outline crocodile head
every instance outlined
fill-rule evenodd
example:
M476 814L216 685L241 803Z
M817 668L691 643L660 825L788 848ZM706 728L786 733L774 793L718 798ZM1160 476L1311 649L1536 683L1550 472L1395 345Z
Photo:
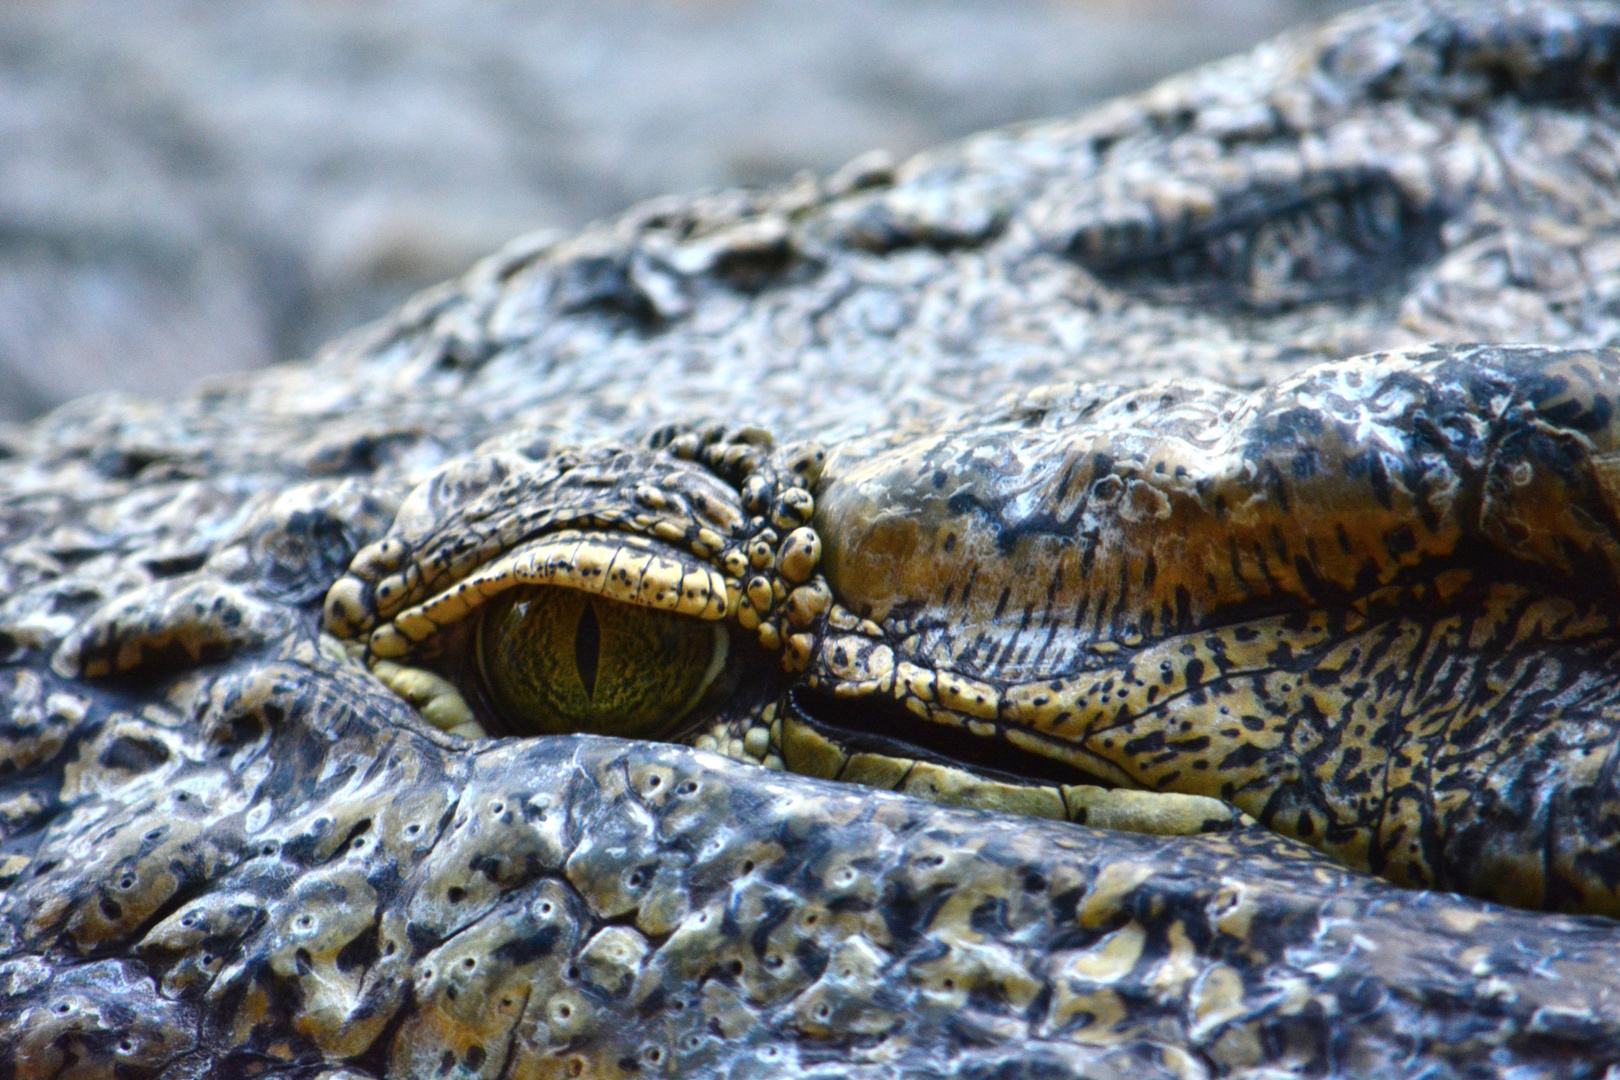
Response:
M1620 1054L1614 922L1616 906L1614 406L1620 392L1612 297L1619 227L1613 7L1427 4L1358 14L1085 116L978 137L895 168L868 158L821 182L650 204L571 240L522 242L317 358L164 405L83 402L6 438L0 751L0 1077L830 1076L1593 1075ZM1547 346L1423 346L1434 339L1542 340Z

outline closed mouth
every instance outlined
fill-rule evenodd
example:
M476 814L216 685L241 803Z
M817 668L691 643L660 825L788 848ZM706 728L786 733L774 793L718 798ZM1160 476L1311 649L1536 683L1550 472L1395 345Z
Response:
M975 735L963 727L937 723L918 717L894 699L874 695L855 698L840 698L814 688L800 686L788 691L789 704L800 719L849 753L867 752L892 758L920 760L965 769L984 778L1014 784L1086 784L1114 789L1115 782L1087 773L1073 764L1018 747L1004 739Z

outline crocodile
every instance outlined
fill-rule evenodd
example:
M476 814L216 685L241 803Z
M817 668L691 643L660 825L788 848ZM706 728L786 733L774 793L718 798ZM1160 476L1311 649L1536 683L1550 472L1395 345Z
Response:
M986 133L897 164L880 153L774 188L655 200L574 236L528 236L307 362L206 385L178 403L92 398L0 434L0 1077L755 1077L1608 1077L1620 1076L1620 798L1616 792L1620 560L1620 9L1609 3L1430 2L1360 10L1078 116Z

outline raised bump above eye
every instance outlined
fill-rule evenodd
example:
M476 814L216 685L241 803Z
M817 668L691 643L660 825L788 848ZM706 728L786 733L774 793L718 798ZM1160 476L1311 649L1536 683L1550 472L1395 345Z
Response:
M1140 213L1119 219L1104 217L1085 223L1068 241L1068 254L1105 282L1130 291L1146 292L1166 301L1228 304L1264 311L1373 291L1440 255L1440 211L1413 198L1388 175L1372 169L1310 175L1301 182L1222 193L1197 187L1188 193L1143 192Z

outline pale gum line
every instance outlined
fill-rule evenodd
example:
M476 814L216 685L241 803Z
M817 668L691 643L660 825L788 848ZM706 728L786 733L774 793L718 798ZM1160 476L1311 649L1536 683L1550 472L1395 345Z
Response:
M1012 784L979 776L966 768L863 751L850 753L830 741L825 747L844 758L825 778L914 795L937 803L1018 813L1028 816L1074 821L1083 816L1090 827L1156 835L1190 835L1203 832L1210 822L1234 822L1240 820L1228 804L1206 796L1126 789L1110 790L1092 785ZM796 731L796 738L826 741L825 736L810 729Z

